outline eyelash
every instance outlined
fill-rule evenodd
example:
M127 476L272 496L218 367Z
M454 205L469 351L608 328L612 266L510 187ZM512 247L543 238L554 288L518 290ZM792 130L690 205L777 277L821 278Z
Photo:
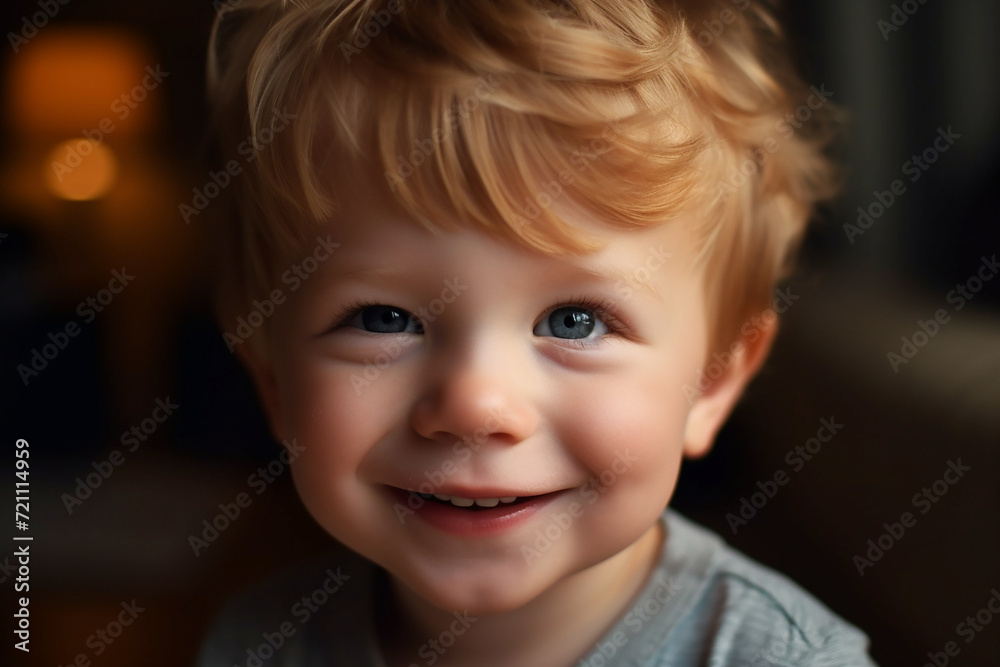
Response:
M362 311L366 308L381 305L388 305L383 302L370 299L358 299L350 302L342 311L340 315L335 321L336 323L328 329L328 333L346 326L350 322Z
M556 309L566 307L578 307L591 310L608 326L610 334L627 335L630 331L629 326L619 317L617 308L609 299L581 296L568 299L544 310L546 316ZM358 299L349 303L341 312L334 325L327 330L330 332L339 329L353 320L360 312L369 307L389 305L382 301L367 299ZM535 322L532 328L539 323Z
M620 316L617 307L608 299L585 296L578 296L544 310L546 316L556 309L566 307L580 307L593 311L595 315L607 324L609 329L609 334L626 335L630 333L630 329ZM569 342L584 345L585 344L569 339L564 339Z

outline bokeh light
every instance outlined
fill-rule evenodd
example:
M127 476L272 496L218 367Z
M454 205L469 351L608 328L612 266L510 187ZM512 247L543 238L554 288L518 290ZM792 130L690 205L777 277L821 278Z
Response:
M61 142L49 153L45 161L44 169L46 184L51 192L62 199L77 201L97 199L106 194L114 184L117 176L117 162L110 148L86 138L79 138Z

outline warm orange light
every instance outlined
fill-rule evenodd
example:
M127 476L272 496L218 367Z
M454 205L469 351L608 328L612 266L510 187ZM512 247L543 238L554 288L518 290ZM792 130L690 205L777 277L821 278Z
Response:
M154 97L160 84L159 79L152 77L146 67L155 72L159 65L142 41L130 33L110 28L63 28L49 25L9 63L5 109L9 125L16 134L63 138L98 131L116 141L145 132L151 127L159 105L146 97Z
M48 154L44 165L46 183L51 192L63 199L78 201L96 199L107 193L114 184L117 174L117 162L111 150L104 145L82 138L62 142Z

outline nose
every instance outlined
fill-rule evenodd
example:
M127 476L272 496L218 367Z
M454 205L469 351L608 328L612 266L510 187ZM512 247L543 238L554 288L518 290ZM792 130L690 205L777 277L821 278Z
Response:
M424 438L448 444L471 436L479 445L489 441L507 444L516 444L526 439L539 427L539 415L530 394L527 373L508 355L501 354L495 348L492 352L483 344L475 350L443 352L433 363L435 368L425 389L413 407L411 414L411 423L414 430Z

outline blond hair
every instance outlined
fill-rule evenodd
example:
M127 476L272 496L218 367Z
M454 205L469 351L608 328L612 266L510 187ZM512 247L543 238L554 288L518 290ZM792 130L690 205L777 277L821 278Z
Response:
M829 123L817 122L826 98L809 107L810 123L789 122L812 94L793 72L775 20L765 8L751 0L707 2L505 0L455 3L444 0L235 0L216 22L210 54L209 80L221 143L227 159L249 140L253 156L228 192L235 207L224 236L233 278L226 301L243 303L270 290L279 259L310 238L310 227L334 214L345 192L344 179L328 177L363 163L383 174L387 187L412 218L430 229L471 225L554 255L595 250L596 242L557 214L559 196L584 208L612 227L626 229L662 224L686 211L696 209L713 350L736 340L741 324L770 305L775 284L785 273L815 203L833 193L833 170L823 152ZM275 114L295 116L286 130L274 132Z

